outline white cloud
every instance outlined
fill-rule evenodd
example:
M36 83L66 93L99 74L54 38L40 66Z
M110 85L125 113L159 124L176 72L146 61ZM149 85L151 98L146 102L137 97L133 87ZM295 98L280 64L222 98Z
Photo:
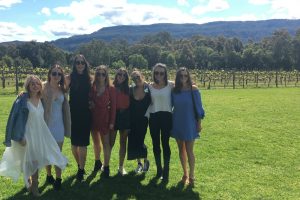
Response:
M191 12L195 15L201 15L210 12L217 12L225 10L230 8L230 7L229 3L225 0L210 0L206 3L200 3L200 5L194 7Z
M23 1L21 0L0 0L0 10L3 9L9 8L10 7L14 4L20 3Z
M257 5L263 5L271 3L270 2L270 0L250 0L248 1L250 4Z
M43 9L39 12L42 14L47 15L45 16L50 16L51 14L51 12L49 8L46 7L42 8Z
M11 41L19 40L22 41L29 41L33 40L42 41L48 40L48 38L44 35L38 35L35 30L35 29L30 26L23 27L15 23L5 22L0 22L0 31L1 29L0 36L0 42Z
M177 4L180 6L189 6L189 2L186 0L177 0Z

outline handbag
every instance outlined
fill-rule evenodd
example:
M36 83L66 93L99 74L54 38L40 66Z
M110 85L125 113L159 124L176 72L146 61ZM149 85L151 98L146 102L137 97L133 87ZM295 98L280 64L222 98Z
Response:
M196 129L199 133L200 131L200 129L198 121L199 121L198 114L196 108L195 101L193 93L192 86L191 87L191 94L192 98L193 106L194 115L196 123Z

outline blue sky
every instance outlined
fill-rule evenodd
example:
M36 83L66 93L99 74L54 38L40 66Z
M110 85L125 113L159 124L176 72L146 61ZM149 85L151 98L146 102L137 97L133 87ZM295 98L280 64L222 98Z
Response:
M201 24L214 21L241 21L275 19L300 19L299 3L295 0L76 0L0 0L0 42L19 40L24 41L36 40L39 41L49 41L74 35L91 33L105 27L120 25L136 25L160 23L196 23Z

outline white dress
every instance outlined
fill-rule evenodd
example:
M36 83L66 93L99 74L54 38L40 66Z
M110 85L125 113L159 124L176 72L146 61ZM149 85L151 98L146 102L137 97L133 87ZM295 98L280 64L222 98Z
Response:
M4 152L3 157L0 163L0 176L6 176L10 177L16 182L22 172L23 174L24 181L27 187L29 187L28 178L32 175L39 169L43 168L47 165L55 165L63 170L65 168L68 161L62 154L57 143L53 137L44 120L44 109L40 100L37 107L33 105L29 100L27 104L29 111L28 118L25 129L25 133L26 145L22 146L17 142L12 141L11 147L7 147Z

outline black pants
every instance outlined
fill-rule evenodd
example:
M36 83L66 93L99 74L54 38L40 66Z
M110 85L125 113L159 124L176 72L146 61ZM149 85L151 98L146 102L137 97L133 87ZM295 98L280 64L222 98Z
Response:
M169 112L165 112L161 111L161 112L152 113L150 114L149 125L153 146L153 152L155 157L156 163L157 164L159 164L161 158L161 154L160 141L161 140L163 151L164 166L169 164L171 154L169 142L171 127L172 129L172 114ZM161 166L156 166L159 167Z

